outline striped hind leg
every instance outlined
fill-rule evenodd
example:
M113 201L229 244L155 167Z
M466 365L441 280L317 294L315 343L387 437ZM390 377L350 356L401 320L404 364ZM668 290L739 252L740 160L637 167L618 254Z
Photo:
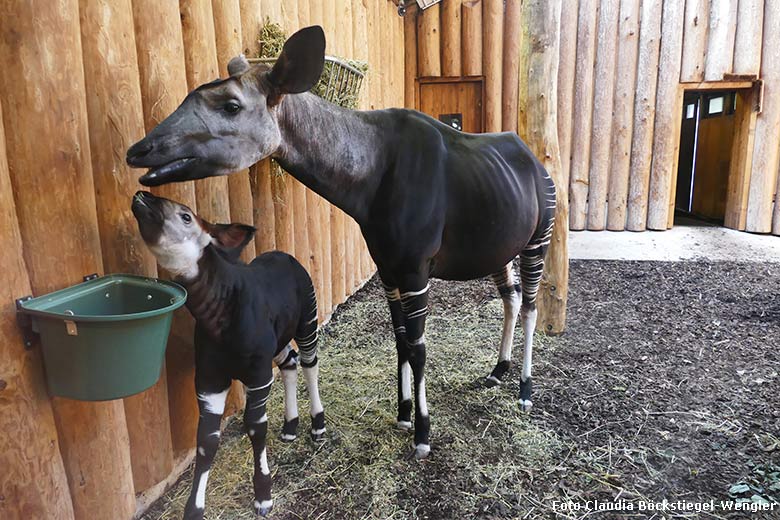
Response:
M523 363L521 375L520 394L520 406L523 411L530 411L532 404L531 398L532 386L531 372L532 364L533 336L536 328L537 314L536 300L541 280L543 275L545 254L549 246L554 221L551 217L545 231L531 241L520 255L520 268L522 287L521 321L524 334L524 344Z
M486 380L486 386L492 387L500 384L504 376L511 366L511 359L514 334L518 314L520 310L521 302L520 294L521 288L515 274L512 261L500 271L491 276L496 285L503 302L504 312L504 322L502 336L497 364Z
M325 440L324 435L326 431L324 409L321 403L318 386L319 372L317 353L318 340L316 296L312 285L310 301L297 329L295 339L299 349L300 361L310 400L310 414L312 423L311 430L311 437L316 443Z

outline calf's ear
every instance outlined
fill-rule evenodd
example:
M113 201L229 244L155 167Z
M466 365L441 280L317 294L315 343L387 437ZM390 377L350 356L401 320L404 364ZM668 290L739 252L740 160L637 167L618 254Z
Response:
M285 43L281 53L268 75L268 79L279 95L301 93L309 90L314 87L321 76L324 64L325 40L323 29L319 26L311 26L302 29L293 34Z
M235 223L231 224L210 224L208 232L221 248L238 256L243 249L254 236L256 230L253 226L242 224Z
M244 54L239 54L241 55L236 56L230 60L227 67L229 75L232 76L243 73L250 69L250 65L247 59Z

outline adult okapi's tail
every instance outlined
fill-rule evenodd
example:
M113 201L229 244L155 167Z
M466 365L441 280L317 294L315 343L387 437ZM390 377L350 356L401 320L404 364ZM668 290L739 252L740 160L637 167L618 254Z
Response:
M308 296L305 302L294 338L299 350L302 367L311 367L317 364L318 322L318 317L316 295L314 287L310 277L307 274Z

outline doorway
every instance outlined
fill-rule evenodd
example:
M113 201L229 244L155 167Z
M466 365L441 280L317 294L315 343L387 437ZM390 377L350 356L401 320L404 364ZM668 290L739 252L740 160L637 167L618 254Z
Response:
M728 187L735 133L735 122L739 99L735 91L689 91L684 94L675 205L675 223L724 225L728 195Z
M480 75L471 77L427 77L418 79L418 110L431 116L458 130L471 133L482 133L484 128L484 98L483 79Z

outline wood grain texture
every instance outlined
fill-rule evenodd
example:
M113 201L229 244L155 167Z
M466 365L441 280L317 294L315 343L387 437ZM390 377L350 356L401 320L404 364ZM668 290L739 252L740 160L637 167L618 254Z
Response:
M464 76L478 76L482 75L482 6L482 0L463 0L462 7L462 36L461 40L462 54L462 68Z
M646 230L649 182L652 159L652 149L660 49L661 31L661 4L657 2L642 2L636 89L634 111L634 129L632 138L626 230L641 231Z
M442 71L441 67L440 8L440 4L437 4L419 13L417 18L418 22L418 72L420 77L436 76L440 76ZM381 16L381 10L377 14Z
M24 259L22 253L22 240L18 224L6 153L6 139L3 122L3 111L0 105L0 266L0 293L3 302L0 312L0 432L0 468L0 493L4 498L0 503L0 517L9 520L28 520L32 518L52 518L72 520L74 516L67 478L60 453L58 436L45 384L39 349L26 350L16 320L15 299L32 293Z
M561 334L565 328L566 308L568 289L567 214L567 185L563 183L558 144L557 105L557 73L559 65L559 32L561 25L561 3L542 0L526 0L523 11L524 33L528 35L528 44L524 52L528 52L528 97L534 101L529 103L527 113L528 145L545 167L555 182L558 191L557 195L556 222L546 260L538 298L539 309L538 330L551 334Z
M502 106L501 111L502 117L501 130L506 131L518 132L518 115L521 67L521 62L526 65L525 60L526 56L521 52L522 24L522 0L507 0L505 5L502 74ZM526 66L522 74L525 78L527 71Z
M574 105L572 134L569 195L570 199L570 229L581 230L585 228L587 220L587 206L592 125L594 73L598 11L598 0L581 0L579 6L575 86L574 100L578 100Z
M4 125L14 131L6 133L7 157L25 260L33 293L39 295L80 282L85 274L103 272L90 151L78 4L77 0L69 0L57 3L5 2L0 9L0 64L4 71L0 80L0 102L3 106ZM129 517L135 509L129 442L122 401L98 403L53 399L52 403L62 457L68 480L75 519Z
M152 277L158 276L154 258L145 246L130 208L130 201L138 186L134 173L126 164L124 158L127 148L144 136L143 113L133 25L132 6L130 0L80 0L80 20L92 165L96 195L96 204L104 267L107 272L129 273ZM167 380L164 373L152 388L123 400L129 437L134 487L138 491L145 490L165 478L173 468L173 454L169 418Z
M764 18L764 0L739 0L737 14L733 64L732 69L734 74L753 74L758 75L760 71L763 24Z
M668 228L669 204L673 184L673 179L676 175L678 155L683 93L677 79L680 73L682 44L682 29L684 0L668 0L664 3L663 12L661 47L660 52L654 135L653 140L653 157L650 180L647 216L647 227L656 230L664 230Z
M503 0L483 0L483 73L485 77L485 90L486 94L485 113L485 131L490 132L497 132L501 130L502 117L501 113L502 103L503 23L503 11L504 5Z
M764 81L764 91L762 112L757 117L755 133L755 141L746 220L746 230L752 232L769 233L772 229L772 202L777 183L780 160L780 151L778 147L778 135L780 135L780 61L777 54L780 47L780 30L770 30L780 26L780 0L766 0L764 14L764 23L765 29L763 33L761 74Z
M617 73L614 96L614 117L609 164L609 178L607 228L614 231L621 231L625 229L629 177L630 173L631 147L633 130L638 54L640 0L621 0L618 33Z
M559 147L561 159L561 180L567 187L569 184L569 174L571 158L571 150L573 117L564 116L573 114L575 101L574 94L576 63L578 15L578 0L571 3L561 10L561 25L559 33L559 51L557 115L558 127Z
M220 77L228 77L227 65L232 58L242 53L242 37L239 0L212 0L217 57ZM248 224L253 224L253 205L251 187L248 170L246 169L227 176L229 199L230 221ZM243 261L250 262L255 256L256 248L254 239L248 243L241 256Z
M607 200L612 131L613 127L613 101L615 81L618 74L616 58L617 54L617 33L619 21L620 0L600 0L595 70L592 127L593 138L591 142L589 177L587 227L591 230L602 230L606 228L607 214Z
M414 7L404 16L404 56L405 60L404 83L404 107L413 109L417 107L416 92L416 79L418 75L417 62L417 32L416 9Z
M264 17L271 15L264 10L260 0L239 0L239 13L241 24L241 30L242 52L248 57L254 57L258 56L260 50L258 41L261 27L264 23ZM274 17L270 18L278 23L279 19ZM216 3L221 0L215 0Z
M460 76L462 72L462 63L461 40L462 33L461 26L461 0L447 0L441 3L441 74L444 76Z
M710 0L708 43L704 79L708 81L717 81L723 79L724 74L732 72L736 27L738 0Z
M174 111L187 94L187 80L185 67L182 32L178 2L174 0L133 0L133 11L145 130L149 131ZM182 308L175 312L166 352L166 369L172 442L175 458L184 454L195 447L197 422L199 413L195 396L194 381L193 342L194 321L188 311ZM153 193L181 202L197 212L194 186L192 182L170 184L153 189ZM162 277L169 276L161 272Z
M755 139L755 133L757 114L753 109L755 90L737 91L737 110L735 118L734 138L731 150L731 159L727 193L726 211L724 219L724 226L739 230L745 230L747 211L748 197Z
M685 5L683 35L683 49L680 81L685 82L699 82L704 80L704 74L707 51L707 42L709 19L709 10L710 4L709 0L686 0Z

